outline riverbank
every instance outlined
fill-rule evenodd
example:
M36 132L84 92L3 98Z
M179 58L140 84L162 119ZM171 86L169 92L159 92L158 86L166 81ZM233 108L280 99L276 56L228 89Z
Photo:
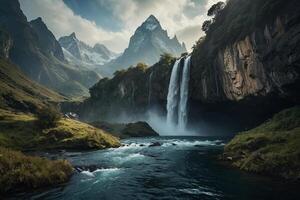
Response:
M14 112L0 109L0 119L1 117L0 126L1 129L0 134L0 146L24 151L47 150L57 150L61 149L78 150L83 150L102 149L115 147L119 147L121 144L119 140L105 131L82 122L75 120L64 118L58 121L57 125L53 127L43 129L39 127L36 117L32 114L18 112Z
M284 110L277 114L271 119L254 129L238 134L225 146L222 158L227 161L233 166L248 172L284 178L289 180L300 181L300 107L299 106Z
M9 193L17 191L32 190L38 188L52 186L60 184L68 181L73 173L73 168L69 161L63 160L57 160L53 161L43 158L32 156L27 156L20 152L11 150L6 148L0 147L0 194L4 195Z

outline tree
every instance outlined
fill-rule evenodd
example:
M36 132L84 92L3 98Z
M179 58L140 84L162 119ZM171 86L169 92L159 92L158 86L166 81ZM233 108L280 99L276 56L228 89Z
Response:
M211 20L207 20L203 22L205 23L202 24L202 32L203 30L206 34L207 32L208 31L210 26L212 23L212 21Z
M218 15L223 8L224 10L225 4L225 3L220 1L220 2L217 3L213 5L212 6L208 11L207 15L210 16L214 16L214 17Z
M56 108L52 107L45 107L38 110L38 111L36 115L37 117L37 122L40 127L44 129L44 128L48 128L55 127L60 119L62 118L61 114Z
M165 63L169 63L175 58L171 55L173 54L167 53L163 53L160 57L160 62Z
M200 47L203 43L205 39L205 37L201 37L197 42L196 40L196 44L194 44L192 48L195 50L196 49Z
M136 66L136 68L143 70L144 70L149 66L147 64L143 63L138 63Z

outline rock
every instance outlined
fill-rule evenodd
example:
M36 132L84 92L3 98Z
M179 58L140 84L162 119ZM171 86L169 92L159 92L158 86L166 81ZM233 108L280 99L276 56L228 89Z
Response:
M229 156L230 157L226 157L227 160L232 161L233 159L233 158Z
M127 124L125 128L122 130L122 134L125 135L132 137L144 137L159 136L159 134L152 129L149 125L148 123L139 121L141 122L131 123Z
M158 142L153 142L155 143L150 144L149 147L157 147L162 145Z

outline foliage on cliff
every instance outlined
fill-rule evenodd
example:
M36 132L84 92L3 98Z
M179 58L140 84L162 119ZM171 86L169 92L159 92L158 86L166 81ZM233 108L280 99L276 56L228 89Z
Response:
M126 70L118 70L112 79L106 78L102 79L90 89L90 98L86 100L79 106L78 113L85 119L91 121L99 120L115 119L121 116L122 112L132 116L135 114L142 113L147 107L152 99L156 101L165 101L165 97L167 96L167 89L171 70L171 67L175 60L176 59L169 54L162 54L159 62L149 68L144 64L140 63ZM75 110L71 107L70 111Z
M275 115L273 118L254 129L241 133L234 137L225 147L223 157L233 163L232 165L246 171L257 173L283 177L285 178L300 180L300 107L298 106L283 111Z
M20 191L26 189L33 189L41 187L51 186L62 183L68 181L73 171L73 169L71 165L68 161L62 160L51 161L43 158L35 157L31 156L27 156L22 153L17 151L13 151L6 148L0 147L0 194L18 190Z
M16 149L24 150L65 149L78 150L101 149L120 146L120 143L118 139L104 131L87 124L75 120L63 118L59 121L55 127L41 129L34 115L21 113L12 112L4 110L0 110L0 146Z

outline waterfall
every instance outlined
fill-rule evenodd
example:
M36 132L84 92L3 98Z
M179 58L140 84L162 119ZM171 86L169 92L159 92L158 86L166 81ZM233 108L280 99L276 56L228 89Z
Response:
M169 84L167 100L167 125L169 126L173 126L174 122L175 124L177 123L176 116L178 112L177 113L176 108L178 107L178 103L179 85L179 77L180 65L180 61L181 59L177 60L176 61L172 70Z
M187 113L188 101L188 91L189 87L190 69L190 63L191 57L189 56L184 59L184 65L182 71L180 64L181 59L177 60L176 61L173 67L169 84L169 87L167 99L167 125L170 127L174 127L175 131L177 127L181 131L185 131L187 123L187 119L188 111Z
M149 76L149 81L148 86L149 84L148 100L148 107L152 106L151 105L151 101L152 89L152 80L153 72L152 70Z
M188 92L189 87L190 69L190 63L191 57L189 56L184 60L184 64L181 81L180 90L180 98L178 112L178 125L180 130L184 130L186 128L187 120L187 110Z

